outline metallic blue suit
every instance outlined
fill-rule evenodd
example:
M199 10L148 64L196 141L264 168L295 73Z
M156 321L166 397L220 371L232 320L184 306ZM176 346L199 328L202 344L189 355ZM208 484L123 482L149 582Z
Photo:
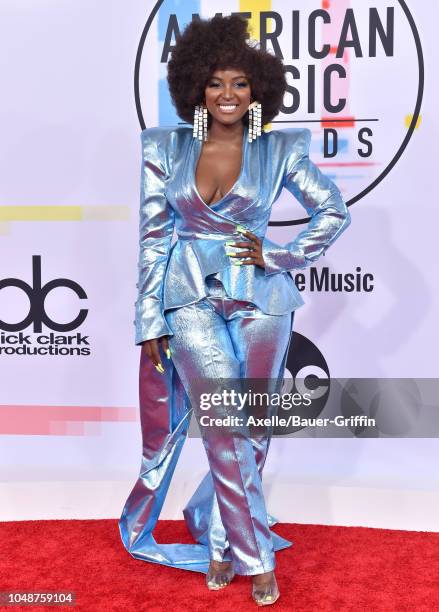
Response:
M195 186L195 170L203 143L192 137L192 127L156 127L141 132L142 152L138 297L135 306L135 343L168 335L173 359L161 358L166 372L161 375L142 351L139 384L143 451L140 475L124 507L119 524L123 544L135 558L206 573L210 559L232 560L237 574L259 574L274 568L274 552L292 544L268 529L277 521L266 512L262 490L262 473L270 436L238 439L233 436L202 435L210 470L182 512L196 544L158 544L152 535L186 436L194 405L190 376L269 378L281 385L291 336L294 311L304 303L290 273L314 263L350 224L350 214L335 184L312 163L308 156L311 133L308 129L272 130L249 144L244 127L242 164L237 182L223 198L209 207L202 199ZM265 237L271 208L285 186L298 200L311 218L308 226L286 245L278 245ZM264 267L232 264L225 241L242 240L236 225L242 225L263 239ZM174 229L178 239L172 244Z

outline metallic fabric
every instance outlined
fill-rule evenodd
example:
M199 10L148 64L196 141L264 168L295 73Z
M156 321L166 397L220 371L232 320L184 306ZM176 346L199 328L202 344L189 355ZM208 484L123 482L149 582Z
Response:
M140 360L139 389L143 448L140 475L124 507L119 524L123 544L133 557L170 566L207 573L209 558L233 560L238 574L260 573L274 566L274 552L292 544L268 529L277 521L266 511L261 486L262 473L271 434L248 440L202 434L210 469L182 512L196 544L157 544L152 533L161 511L194 409L190 380L195 371L213 376L270 377L281 384L290 341L294 311L304 303L291 275L293 269L306 267L323 253L350 223L350 215L336 186L308 159L310 131L298 129L272 130L250 144L244 127L241 172L233 188L211 207L204 203L195 185L195 169L203 144L193 137L190 127L148 128L141 133L142 153L138 298L135 305L135 344L168 334L173 355L169 361L160 349L165 372L161 375L142 351ZM312 218L307 228L285 246L278 245L265 237L271 210L283 187L293 193ZM263 239L263 253L266 267L233 265L224 242L243 239L236 227L242 225ZM172 244L174 230L178 239Z
M204 413L198 409L194 381L204 379L274 378L278 384L271 391L280 391L282 380L279 376L291 333L291 313L278 316L267 315L250 302L236 300L227 296L221 282L214 278L207 283L208 297L196 303L168 311L165 318L173 333L170 342L173 363L179 374L197 419L202 415L216 416L216 412ZM263 497L261 476L270 438L263 435L253 438L248 435L218 432L215 428L207 427L201 430L216 494L208 528L208 546L211 558L221 560L229 547L235 571L240 574L255 574L271 571L275 565L273 544Z
M140 242L138 296L135 308L135 343L140 344L145 340L171 334L163 313L168 309L193 303L206 296L205 278L213 273L221 280L229 297L253 302L266 313L278 315L293 311L304 303L290 273L293 269L302 269L318 259L350 223L350 214L335 184L318 170L308 157L311 132L307 129L292 128L264 133L254 142L247 143L247 127L244 128L241 172L234 186L225 196L211 206L203 202L195 183L195 171L203 143L192 137L192 127L155 127L141 132L142 152L140 226ZM308 226L292 241L282 247L265 237L272 207L284 187L293 193L311 218ZM236 228L239 223L263 239L263 255L267 267L231 265L225 241L242 239ZM178 239L171 245L174 229Z
M172 362L162 355L165 375L159 374L142 352L140 367L140 399L143 452L140 476L126 502L119 524L123 544L133 557L178 568L208 573L209 559L233 560L236 573L250 575L269 571L275 567L274 552L290 546L290 542L268 529L277 522L266 510L262 490L262 474L271 438L270 433L251 437L238 437L213 432L203 437L210 469L183 511L187 525L197 544L158 544L152 534L162 508L177 461L186 438L192 412L198 416L190 382L196 377L241 378L266 378L274 383L268 390L280 393L291 336L294 312L278 316L267 315L251 302L229 299L221 282L212 275L206 281L207 297L196 303L167 311L166 321L173 333L170 339ZM259 359L263 351L265 359Z

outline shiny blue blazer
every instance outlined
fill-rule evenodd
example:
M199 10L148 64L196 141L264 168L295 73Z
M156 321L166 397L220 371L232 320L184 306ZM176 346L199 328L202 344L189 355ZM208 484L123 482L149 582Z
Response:
M304 303L291 274L295 270L302 269L316 261L350 224L350 214L337 187L309 158L310 130L294 128L265 132L253 142L248 142L248 128L244 125L242 164L238 179L226 195L209 207L203 200L196 187L195 172L203 143L192 136L192 127L150 127L141 132L142 156L140 216L140 247L138 265L138 294L135 306L135 344L165 335L173 335L164 318L165 310L196 302L207 295L204 278L213 272L222 281L228 296L253 302L266 313L277 315L293 311ZM284 187L291 192L305 209L310 219L306 228L285 245L276 244L265 236L272 208ZM236 230L236 225L242 225L263 239L263 253L265 269L255 265L236 266L225 252L234 248L225 246L226 241L244 239ZM174 230L178 239L173 243Z

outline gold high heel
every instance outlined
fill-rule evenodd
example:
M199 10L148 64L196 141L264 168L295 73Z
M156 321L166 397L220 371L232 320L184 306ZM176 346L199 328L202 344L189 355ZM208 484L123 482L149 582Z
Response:
M253 583L252 590L252 597L256 604L260 606L271 605L275 603L280 597L280 593L274 573L271 581L265 584L261 584L257 585Z
M235 574L231 561L226 568L214 569L212 566L212 560L208 571L206 575L206 583L209 590L219 590L229 585L233 578ZM227 563L225 562L213 562L216 563Z

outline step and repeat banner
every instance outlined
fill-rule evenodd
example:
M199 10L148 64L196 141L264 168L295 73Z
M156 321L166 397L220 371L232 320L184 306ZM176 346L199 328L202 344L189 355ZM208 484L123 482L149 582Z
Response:
M0 6L0 61L2 66L0 220L0 477L10 498L3 518L42 516L30 494L21 515L14 487L38 482L39 508L43 497L60 517L77 513L74 504L64 508L55 494L47 501L51 484L120 482L120 496L101 513L113 516L138 474L141 447L138 417L139 348L134 343L134 307L137 277L139 189L141 161L140 130L155 125L183 125L170 100L165 67L178 34L192 18L239 12L249 17L251 36L285 62L288 84L282 111L266 129L307 126L312 132L311 158L339 186L352 214L352 225L316 264L294 276L306 304L296 312L287 370L289 379L301 378L319 394L318 415L336 405L348 415L376 416L375 426L365 430L358 421L342 431L323 434L300 426L294 429L292 438L275 440L266 469L288 489L288 482L324 482L328 485L439 489L433 458L437 451L436 395L438 325L436 168L438 121L435 109L439 90L434 75L437 67L436 34L439 12L437 4L397 0L272 0L207 2L202 0L64 1L19 2L3 0ZM268 236L279 244L292 240L308 223L303 207L286 191L273 206ZM189 438L179 466L186 492L194 489L207 468L204 450L198 439ZM78 492L83 516L93 515L91 493ZM177 495L171 494L167 515L178 517ZM291 503L281 516L286 520L296 518ZM335 400L327 402L331 385Z

